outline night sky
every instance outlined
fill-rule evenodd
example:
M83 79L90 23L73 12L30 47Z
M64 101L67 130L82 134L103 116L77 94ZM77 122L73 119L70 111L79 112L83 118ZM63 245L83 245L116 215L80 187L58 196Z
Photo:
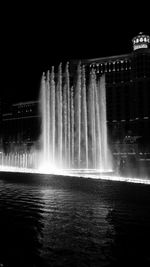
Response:
M7 100L13 102L33 100L37 100L39 91L42 72L50 69L52 65L58 66L60 62L64 63L72 59L95 58L99 57L116 55L128 53L132 52L132 44L131 39L141 31L150 34L149 19L145 13L143 22L139 13L129 9L129 6L123 7L123 3L119 7L110 6L107 2L105 7L93 2L86 3L81 6L81 2L71 2L69 6L64 4L60 5L59 3L46 5L40 3L35 6L24 6L26 5L7 7L0 11L4 14L1 24L1 55L0 59L1 69L1 99Z

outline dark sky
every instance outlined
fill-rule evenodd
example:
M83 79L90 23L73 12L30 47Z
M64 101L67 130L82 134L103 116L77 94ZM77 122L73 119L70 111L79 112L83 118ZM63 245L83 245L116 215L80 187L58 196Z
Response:
M141 31L150 34L149 17L140 15L137 10L130 10L129 6L118 5L116 10L116 6L110 6L108 1L104 7L98 2L85 2L81 7L81 3L70 1L70 5L66 4L61 5L57 1L55 5L43 3L31 7L26 5L7 7L2 10L3 16L1 24L1 58L0 62L1 66L1 96L13 102L37 99L40 86L40 81L42 72L48 70L53 65L58 66L59 62L65 62L72 59L89 58L108 56L132 52L132 46L131 39ZM141 6L139 9L142 12Z

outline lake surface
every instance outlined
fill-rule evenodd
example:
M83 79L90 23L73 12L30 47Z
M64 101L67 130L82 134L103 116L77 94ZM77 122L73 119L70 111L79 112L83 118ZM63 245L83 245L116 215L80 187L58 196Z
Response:
M134 184L123 182L119 182L68 177L10 173L0 173L0 265L5 267L12 266L28 267L33 266L70 266L90 266L94 267L105 266L127 266L131 265L150 266L150 254L149 250L150 236L150 185Z

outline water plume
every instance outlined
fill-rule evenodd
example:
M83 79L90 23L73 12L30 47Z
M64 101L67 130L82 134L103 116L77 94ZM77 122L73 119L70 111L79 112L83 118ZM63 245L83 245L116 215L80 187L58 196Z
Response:
M103 171L112 168L109 155L106 115L106 99L105 76L98 77L94 69L93 68L90 74L87 73L84 65L78 64L75 82L71 82L69 68L69 64L67 63L63 72L61 63L55 73L53 66L52 69L42 76L41 89L41 97L40 101L41 105L42 129L42 136L41 140L43 157L43 164L45 164L51 168L51 165L59 169L70 169L74 168L81 169L90 169L88 168L98 169Z

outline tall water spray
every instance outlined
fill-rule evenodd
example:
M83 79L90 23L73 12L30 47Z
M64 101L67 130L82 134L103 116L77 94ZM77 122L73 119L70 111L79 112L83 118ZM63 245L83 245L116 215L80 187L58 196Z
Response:
M50 169L54 168L67 169L98 169L107 171L110 167L107 136L106 109L106 101L105 76L98 77L94 69L90 72L88 77L84 66L79 64L77 69L76 80L73 84L71 80L69 70L69 64L67 63L63 72L61 63L56 73L53 66L52 69L42 76L41 91L41 97L40 101L41 105L42 127L41 143L42 145L42 155L43 163Z

